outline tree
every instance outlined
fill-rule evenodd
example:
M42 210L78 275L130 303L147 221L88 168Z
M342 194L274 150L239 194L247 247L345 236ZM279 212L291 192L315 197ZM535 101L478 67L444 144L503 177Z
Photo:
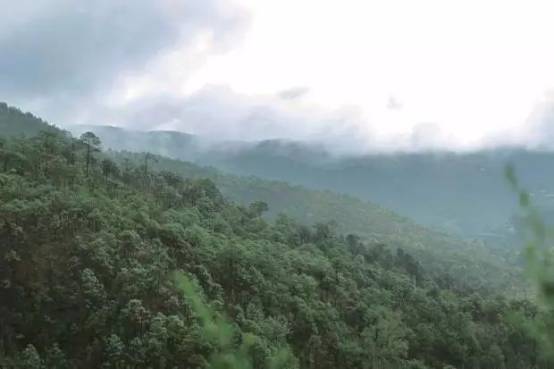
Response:
M270 209L269 208L267 203L262 201L255 201L249 205L249 210L253 217L260 217L263 213L268 211Z
M93 157L93 153L100 151L101 143L100 139L96 136L93 132L87 131L80 136L80 142L85 146L86 150L86 169L85 171L87 179L89 176L89 170Z
M119 176L119 168L115 162L112 160L107 158L102 160L101 165L102 169L102 173L106 180L110 175L113 176Z

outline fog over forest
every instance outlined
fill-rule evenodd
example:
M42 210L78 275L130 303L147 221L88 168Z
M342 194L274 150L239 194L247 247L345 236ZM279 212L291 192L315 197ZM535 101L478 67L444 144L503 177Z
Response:
M554 42L553 6L548 0L386 1L330 0L18 0L0 0L3 15L0 24L0 369L554 369Z

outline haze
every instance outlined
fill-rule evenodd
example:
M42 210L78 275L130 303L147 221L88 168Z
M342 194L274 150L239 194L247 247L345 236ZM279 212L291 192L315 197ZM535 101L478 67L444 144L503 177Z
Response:
M500 145L548 146L552 137L545 133L551 121L550 109L554 84L554 60L552 6L549 1L348 1L192 0L136 1L131 4L117 1L99 1L77 4L64 0L26 1L10 4L14 17L0 26L0 98L32 111L59 125L106 124L142 130L167 129L197 134L220 140L255 140L272 138L317 141L342 150L438 149L471 149Z
M0 368L11 369L169 369L554 369L554 22L551 1L469 0L0 0L3 16L0 25Z

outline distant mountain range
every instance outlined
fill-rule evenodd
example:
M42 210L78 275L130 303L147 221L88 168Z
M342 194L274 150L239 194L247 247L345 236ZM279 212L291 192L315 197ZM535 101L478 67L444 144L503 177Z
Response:
M469 238L495 238L510 231L512 216L518 211L515 197L508 187L503 173L507 163L514 164L522 180L540 206L550 208L554 202L554 153L545 151L531 151L515 148L506 148L466 153L443 152L399 153L379 153L347 157L338 157L322 147L307 143L278 140L255 142L222 142L215 138L209 138L171 131L134 131L108 126L78 126L71 129L76 135L89 129L97 134L107 148L140 152L146 151L217 168L230 173L284 181L314 189L329 190L354 196L377 203L411 218L424 225Z

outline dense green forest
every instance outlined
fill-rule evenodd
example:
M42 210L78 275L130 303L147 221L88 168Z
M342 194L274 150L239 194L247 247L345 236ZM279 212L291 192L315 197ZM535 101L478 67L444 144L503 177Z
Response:
M137 132L129 136L128 132L115 128L110 128L101 136L135 150L131 152L107 151L106 154L120 166L131 165L148 165L151 169L170 171L187 178L211 179L226 198L245 206L256 201L267 202L269 210L263 214L265 219L274 220L283 213L297 221L307 225L322 223L332 224L340 234L354 233L365 240L384 243L390 247L408 249L429 271L441 275L447 273L456 276L457 280L478 288L487 287L502 291L521 293L520 248L507 248L505 243L494 249L495 244L478 240L467 242L440 232L430 230L381 206L351 196L338 194L330 191L318 191L282 182L265 180L254 177L244 177L227 174L213 168L203 167L192 163L143 152L141 145L147 148L157 148L171 156L179 148L203 146L194 136L172 132L153 132L147 135ZM34 125L16 124L21 127L20 132L31 136L45 125L43 121L35 118ZM3 119L0 109L0 122L15 122L18 110L13 108L12 113ZM26 122L29 115L19 112L19 120Z
M188 178L210 178L226 197L245 206L255 201L262 201L268 204L269 210L265 214L265 219L274 220L281 214L285 214L295 220L308 225L323 223L331 224L340 233L353 233L365 240L384 243L393 248L402 248L408 250L422 262L429 271L441 275L447 273L456 276L457 280L474 287L489 287L518 294L522 287L519 249L508 248L496 249L497 253L492 253L493 245L477 240L470 242L463 241L447 234L430 230L417 224L410 220L382 207L350 196L337 194L329 191L317 191L298 186L292 186L284 182L268 181L253 177L242 177L225 174L213 169L199 167L193 164L144 153L116 152L110 151L109 156L119 164L132 163L143 165L148 154L149 167L173 172Z
M0 133L8 132L0 143L0 368L275 368L478 368L549 368L550 360L540 349L540 342L532 329L551 317L529 300L512 298L495 285L475 285L459 271L439 270L423 255L432 255L436 264L458 255L441 250L441 244L425 245L427 238L419 238L420 245L413 245L409 234L386 238L387 231L378 221L368 223L364 234L343 233L333 222L302 222L284 214L263 218L269 204L256 200L247 205L231 201L212 179L163 166L191 166L146 154L102 152L100 139L90 132L77 139L52 127L41 132L18 130L20 119L33 118L1 105L11 118L0 118ZM235 364L220 362L223 343L245 356ZM220 317L228 317L229 332L217 335ZM181 275L194 286L193 293L176 278ZM275 358L289 352L277 365ZM436 249L420 255L419 249ZM201 312L214 316L208 320Z
M210 165L230 173L273 180L280 180L314 189L330 190L374 202L407 216L421 224L445 231L466 238L480 238L505 244L509 239L513 216L517 214L517 204L503 177L503 170L506 162L512 162L517 168L527 187L540 204L551 213L554 208L554 176L545 169L554 165L554 155L551 150L530 150L514 147L502 147L469 152L429 151L338 155L321 146L306 142L298 142L283 140L272 140L257 142L230 142L214 145L205 137L186 134L180 132L160 131L143 132L108 126L87 126L72 128L79 133L84 129L94 131L109 149L134 151L147 151L204 165Z

